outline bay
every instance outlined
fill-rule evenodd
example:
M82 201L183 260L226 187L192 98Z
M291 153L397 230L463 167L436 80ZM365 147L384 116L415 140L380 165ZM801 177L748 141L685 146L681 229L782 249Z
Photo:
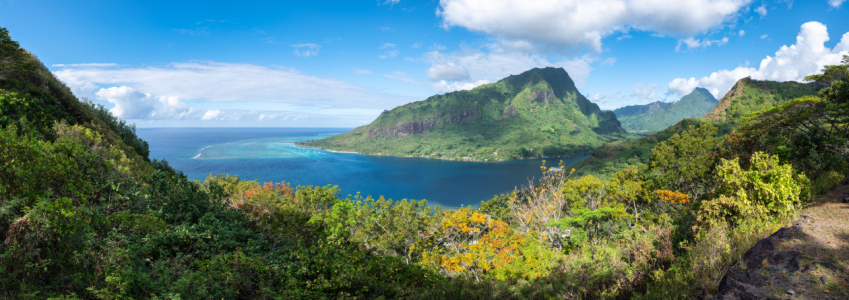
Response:
M340 188L343 196L359 192L363 195L382 196L393 199L427 199L429 204L450 208L465 206L478 206L482 200L487 200L496 195L512 191L516 187L527 185L529 179L541 176L542 159L523 160L500 162L462 162L420 158L363 155L351 153L337 153L324 150L295 146L294 142L325 137L349 131L351 128L142 128L137 130L137 135L150 143L151 159L164 159L177 169L182 171L192 180L202 180L211 174L225 174L236 175L245 180L257 180L261 182L276 182L285 181L293 186L318 186L335 185ZM566 158L548 159L547 165L551 166L562 159L567 167L587 156L576 156Z

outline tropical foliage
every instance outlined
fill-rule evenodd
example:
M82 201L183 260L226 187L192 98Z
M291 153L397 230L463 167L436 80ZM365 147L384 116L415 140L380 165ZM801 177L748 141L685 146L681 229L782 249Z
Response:
M800 98L772 108L747 113L739 127L691 121L646 139L630 142L646 149L631 153L639 162L600 176L584 175L561 164L541 167L541 179L511 193L498 196L475 207L448 210L430 206L426 201L384 199L356 194L344 196L337 187L291 186L285 182L261 183L229 175L211 175L203 181L192 181L163 161L147 162L142 154L145 147L129 126L101 107L80 102L38 64L31 70L21 66L38 61L21 51L18 61L0 63L3 88L0 139L0 278L0 298L109 299L227 299L240 298L299 299L360 298L458 299L617 298L676 299L711 296L723 275L749 247L787 221L813 195L847 174L846 93L844 66L829 66L817 80L827 79L816 97ZM595 153L616 158L630 148L610 143ZM27 79L45 79L61 88L28 88ZM7 38L0 42L17 47Z

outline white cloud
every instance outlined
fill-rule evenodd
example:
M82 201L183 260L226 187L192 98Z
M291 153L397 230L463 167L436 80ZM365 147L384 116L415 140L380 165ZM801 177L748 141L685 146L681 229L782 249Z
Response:
M718 40L702 39L704 40L696 39L691 37L683 40L679 40L678 44L676 47L676 51L680 51L681 45L686 45L688 49L701 48L705 48L713 45L720 46L725 45L728 41L728 37L723 37L722 39Z
M217 118L221 115L221 111L219 110L207 110L201 119L204 120L212 120Z
M421 47L422 44L420 43L415 43L410 46L414 49L417 49Z
M433 84L432 88L440 93L444 93L456 91L461 90L469 90L484 84L491 83L487 80L480 80L473 82L455 82L449 83L444 80L439 81Z
M120 118L127 119L141 119L148 118L156 107L156 99L150 94L138 92L131 88L126 86L114 87L104 89L100 89L95 95L100 99L105 100L116 105L109 111L114 115Z
M761 17L762 18L766 16L767 14L766 4L764 2L761 6L757 7L754 11L760 15Z
M839 8L843 2L847 1L845 0L828 0L828 4L832 7L835 8Z
M311 43L307 43L303 44L293 44L292 47L297 48L292 52L296 55L303 57L309 57L318 55L321 47L320 45Z
M383 31L392 31L391 27L380 27L380 30Z
M162 119L175 120L186 119L193 115L197 110L188 106L176 97L159 97L158 102L156 97L148 93L142 93L130 87L125 86L115 87L100 89L96 94L97 98L114 104L114 107L109 111L114 115L123 119Z
M764 39L768 38L768 35L766 34L763 35L762 36L761 34L760 39Z
M831 49L825 46L825 42L829 40L826 26L818 22L809 22L802 25L796 39L796 44L789 46L783 46L776 52L774 57L768 56L761 61L758 68L753 68L741 66L731 70L720 70L700 79L692 78L676 78L669 83L669 90L681 96L685 95L697 87L707 88L715 97L719 98L732 87L737 80L749 76L753 79L783 81L801 81L805 76L817 73L826 65L839 64L843 54L849 54L849 32L843 34L841 41Z
M378 49L382 50L386 50L380 55L379 54L379 58L383 59L397 56L400 52L395 49L397 45L390 43L386 43Z
M292 69L245 64L210 62L191 62L187 63L173 63L163 67L129 68L67 68L54 72L56 76L72 88L75 93L98 85L117 86L123 85L158 96L175 97L186 100L225 102L261 102L282 103L299 106L312 106L354 108L389 108L415 100L414 98L385 94L340 80L306 75ZM88 94L76 94L81 97Z
M742 37L745 35L745 31L744 30L740 30L739 32L739 36Z
M752 0L705 0L671 1L607 0L581 0L561 1L539 0L441 0L437 13L443 20L443 27L448 28L455 26L488 34L500 39L511 41L521 41L557 47L582 45L597 52L602 52L601 39L617 32L626 32L632 29L676 36L693 36L708 30L724 27L726 23L736 18L743 8L749 5Z
M633 86L632 91L630 95L633 97L637 97L649 100L652 100L656 98L656 94L655 94L654 90L658 87L657 84L650 84L646 85L637 83Z
M488 45L490 51L486 52L466 47L462 47L461 51L446 53L435 51L424 53L422 60L431 63L433 72L428 71L428 75L434 80L446 80L445 84L438 82L434 85L434 89L441 92L448 91L454 88L458 89L483 84L479 82L494 82L510 75L516 75L536 67L560 67L564 68L578 87L582 87L592 69L589 64L597 60L595 56L587 55L572 59L565 59L558 61L551 61L540 55L521 52L505 51L498 44ZM440 78L441 72L437 72L432 66L454 66L445 70L458 70L463 67L468 73L468 78L450 84L448 77L456 79L465 76L448 76ZM457 72L452 75L465 74Z
M392 5L396 4L400 2L400 0L386 0L381 3L384 5Z
M438 80L456 81L460 81L467 80L471 79L469 72L465 67L456 64L452 62L442 63L433 64L427 71L427 75L431 80L440 81Z
M617 59L612 57L610 57L606 59L601 63L601 65L612 66L614 65Z

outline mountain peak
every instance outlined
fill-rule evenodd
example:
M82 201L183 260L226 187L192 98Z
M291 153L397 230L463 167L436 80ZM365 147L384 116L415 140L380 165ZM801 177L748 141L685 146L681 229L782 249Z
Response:
M563 68L546 67L544 68L534 68L517 75L511 75L499 81L505 83L509 86L518 91L529 85L534 85L544 80L553 90L553 91L558 98L564 98L567 92L578 92L574 82L568 74Z

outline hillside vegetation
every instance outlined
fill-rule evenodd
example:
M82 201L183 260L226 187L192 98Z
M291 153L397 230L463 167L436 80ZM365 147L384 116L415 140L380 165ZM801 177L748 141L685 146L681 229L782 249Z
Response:
M625 138L626 134L613 114L601 111L596 104L590 102L577 90L568 74L561 68L535 69L466 91L459 91L431 97L425 100L404 105L383 113L371 124L357 128L347 133L316 141L301 142L302 145L333 150L352 151L364 154L382 154L458 160L495 161L539 157L569 156L589 153L603 143Z
M763 81L744 78L739 80L729 92L706 114L698 118L682 120L652 135L634 140L618 141L606 143L595 150L592 156L576 164L577 175L592 175L606 177L617 171L630 166L647 166L649 162L651 151L657 144L666 140L690 126L697 126L701 124L711 124L717 127L719 135L723 136L732 132L739 124L743 115L747 113L773 107L799 97L815 95L824 85L813 82L808 83Z
M849 174L849 85L845 81L849 58L815 78L824 88L817 93L744 115L738 126L722 137L712 124L688 125L651 148L647 166L623 168L604 179L577 175L558 163L546 162L539 183L481 203L480 207L449 210L428 206L426 201L379 199L357 194L345 196L336 187L290 186L285 183L262 183L227 175L210 176L203 181L192 181L160 160L148 163L133 145L132 127L112 117L106 109L80 102L33 57L12 41L5 29L0 29L0 84L9 89L0 93L3 123L0 133L0 293L1 299L595 299L683 299L712 297L725 271L733 267L746 249L794 217L799 208ZM830 292L839 297L849 297L849 289L837 286Z
M659 101L645 105L634 105L618 108L613 111L617 118L625 129L633 133L644 134L652 134L663 130L675 124L684 119L695 118L701 117L711 111L718 102L709 91L703 88L695 88L692 92L684 96L678 101L668 103Z

